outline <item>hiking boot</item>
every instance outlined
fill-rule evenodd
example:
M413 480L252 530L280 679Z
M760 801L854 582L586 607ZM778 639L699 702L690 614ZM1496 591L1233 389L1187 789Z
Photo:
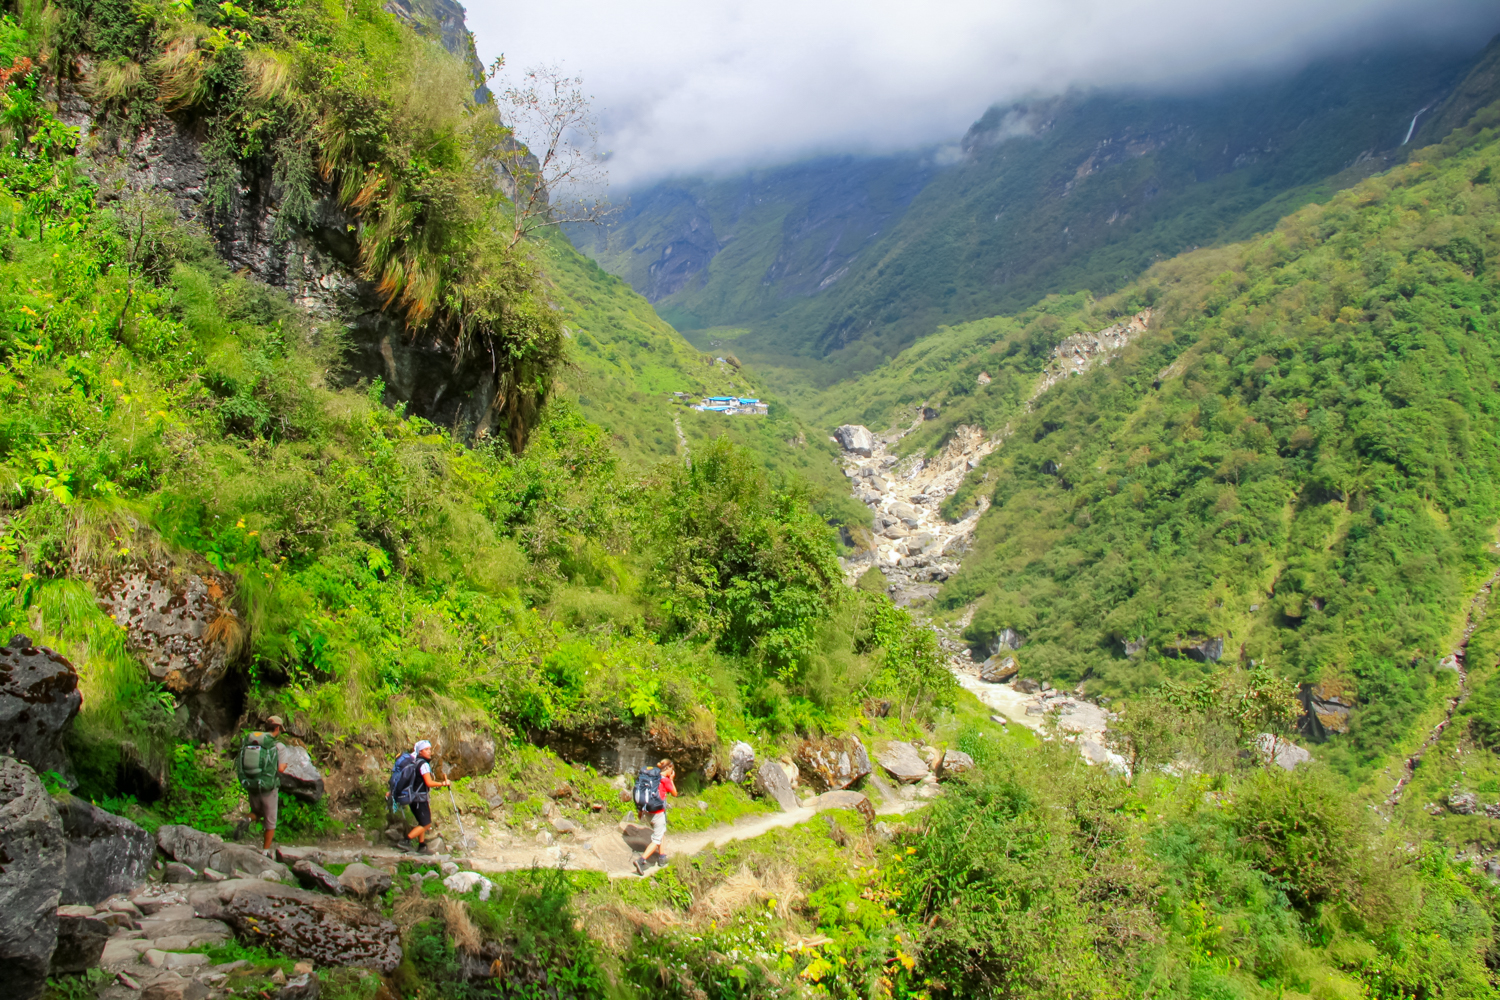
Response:
M661 867L667 865L669 860L667 855L658 853L660 854L654 856L652 860L657 867Z
M422 843L417 846L414 853L421 855L431 855L435 853L426 843Z
M636 857L632 863L633 867L637 875L644 877L646 870L646 863L643 858Z

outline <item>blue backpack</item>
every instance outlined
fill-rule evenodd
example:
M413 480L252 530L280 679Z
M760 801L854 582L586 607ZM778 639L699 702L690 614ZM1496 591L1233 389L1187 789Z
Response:
M633 790L633 800L638 810L649 813L663 811L664 803L660 796L660 784L662 773L657 767L645 767L640 770Z
M394 807L410 805L421 779L419 769L420 761L414 754L407 752L400 755L395 761L389 782L388 801Z

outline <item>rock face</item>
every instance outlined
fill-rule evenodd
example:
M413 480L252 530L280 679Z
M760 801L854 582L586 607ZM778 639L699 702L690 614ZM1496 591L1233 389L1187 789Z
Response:
M57 910L63 882L66 846L61 820L49 795L31 768L14 758L0 756L0 996L28 1000L41 994L57 942L58 922Z
M751 745L742 741L738 741L733 744L730 753L730 768L728 774L729 783L740 784L750 772L754 765L755 759L755 752Z
M58 918L57 944L51 960L51 973L56 974L79 973L98 965L111 932L110 926L103 920L95 916L62 912Z
M48 648L34 646L28 637L17 633L0 652L0 754L15 757L39 772L67 770L67 761L61 743L65 730L80 708L82 697L78 689L78 675L71 663Z
M756 788L764 795L775 800L782 809L789 812L797 809L799 804L789 778L779 763L775 761L763 761L756 773Z
M928 776L930 769L921 756L911 744L901 741L891 741L884 750L877 754L877 762L895 778L904 783L916 782Z
M494 769L496 755L495 742L493 736L486 732L478 730L470 730L466 732L445 731L442 736L442 760L447 774L452 778L473 777L487 774Z
M61 895L61 903L96 905L111 896L129 891L145 879L155 857L156 845L149 833L132 822L107 812L79 798L69 795L58 798L57 805L67 841L66 872Z
M347 892L360 897L371 897L390 890L392 877L386 872L360 862L355 862L348 865L338 877L339 882Z
M1017 651L1024 645L1024 638L1014 629L1007 627L1000 632L992 642L990 650L992 654L1001 654L1005 651Z
M1332 733L1343 734L1349 731L1351 710L1354 706L1354 696L1338 683L1329 680L1318 684L1305 683L1299 686L1298 698L1305 712L1296 722L1297 731L1306 738L1319 743L1326 741Z
M289 873L285 865L266 857L260 850L236 844L227 844L220 838L183 825L162 826L157 833L157 847L170 858L197 869L211 868L219 872L230 873L239 870L255 875L267 870L275 872L278 878L286 878Z
M1162 652L1169 657L1192 659L1201 662L1216 662L1223 656L1224 640L1222 636L1185 640L1163 648Z
M402 956L397 926L365 907L351 901L323 896L303 890L257 880L237 880L217 884L219 906L213 911L227 921L242 938L321 965L367 967L387 974L398 966Z
M875 438L871 431L862 425L846 425L839 426L834 432L834 437L845 451L866 457L872 456L875 445Z
M325 789L323 775L313 764L310 754L305 747L281 743L280 748L281 760L287 767L280 775L280 789L309 804L315 804L323 798Z
M208 692L223 679L228 667L228 651L223 639L240 635L242 627L231 603L231 583L226 579L208 578L163 566L139 567L96 581L99 604L127 633L127 646L143 660L152 677L176 693Z
M858 737L852 736L805 741L797 747L794 757L799 767L821 791L841 790L870 773L871 767L866 749Z
M973 770L975 765L973 759L969 754L949 748L933 767L933 771L943 777L964 773Z

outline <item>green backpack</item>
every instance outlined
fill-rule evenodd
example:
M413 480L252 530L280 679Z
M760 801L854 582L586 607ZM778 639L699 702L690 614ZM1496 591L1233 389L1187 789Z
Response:
M274 736L266 732L253 732L247 735L245 742L236 756L236 775L244 790L263 792L277 788L279 784L279 760L278 745Z

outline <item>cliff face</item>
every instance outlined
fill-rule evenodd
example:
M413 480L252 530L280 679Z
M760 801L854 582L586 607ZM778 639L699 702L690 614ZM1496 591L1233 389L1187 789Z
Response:
M355 216L341 208L326 186L315 181L316 202L306 221L294 223L282 218L282 193L269 165L258 171L244 170L227 206L210 211L206 200L210 167L205 154L206 122L190 112L144 114L140 127L129 135L109 134L99 126L105 116L80 89L66 86L59 96L60 118L81 130L80 148L98 170L119 178L120 186L100 196L102 201L131 192L155 192L170 198L183 217L202 223L211 234L225 263L287 293L317 319L342 325L348 346L343 375L350 381L382 379L387 404L406 403L408 412L467 436L486 437L497 430L496 383L488 357L459 360L451 345L419 330L409 330L368 281L360 277ZM446 49L472 66L478 101L491 101L471 35L464 26L464 8L451 0L389 0L385 8L420 32L440 39Z

